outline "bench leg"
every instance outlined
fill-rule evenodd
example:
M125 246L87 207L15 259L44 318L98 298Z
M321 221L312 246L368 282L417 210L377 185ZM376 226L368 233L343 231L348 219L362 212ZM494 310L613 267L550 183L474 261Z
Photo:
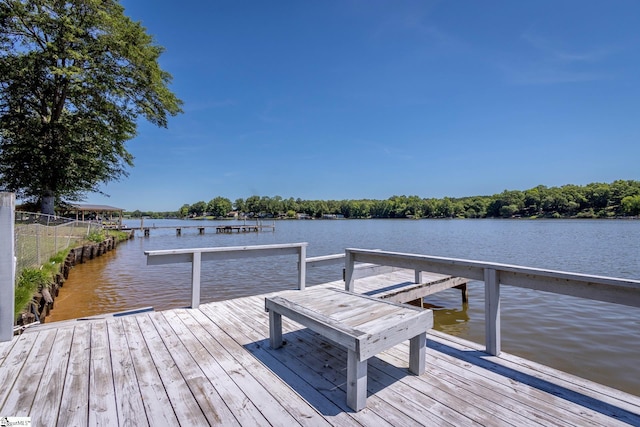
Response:
M426 339L426 332L424 332L410 339L410 344L409 371L416 375L421 375L425 370Z
M270 344L271 348L276 349L282 346L282 317L280 313L277 313L270 309L269 314L269 324L270 340Z
M367 391L367 361L359 362L357 355L354 351L348 350L347 361L347 405L355 411L359 411L366 407Z

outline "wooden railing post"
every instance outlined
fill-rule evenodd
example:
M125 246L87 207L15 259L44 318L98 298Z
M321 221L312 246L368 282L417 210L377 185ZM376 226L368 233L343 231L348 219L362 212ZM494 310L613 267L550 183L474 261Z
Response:
M298 248L298 290L304 290L306 286L306 244L301 244Z
M15 194L11 193L0 193L0 235L3 237L0 240L0 294L2 297L0 300L0 341L10 341L13 336L15 293L15 265L16 265L14 244L15 240L14 236L15 208Z
M490 268L484 268L485 295L485 332L486 352L493 355L499 355L501 351L500 318L500 283L499 274L497 270Z
M192 283L191 304L191 308L195 309L199 307L200 299L200 292L201 270L201 252L194 252L192 259Z
M345 290L352 292L354 291L354 258L352 253L350 249L346 249L345 252Z

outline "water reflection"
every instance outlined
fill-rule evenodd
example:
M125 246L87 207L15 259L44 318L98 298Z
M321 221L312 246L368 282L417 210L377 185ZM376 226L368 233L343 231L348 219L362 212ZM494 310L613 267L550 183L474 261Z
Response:
M423 307L432 309L434 314L434 329L455 336L462 336L466 335L469 329L469 322L471 318L468 313L469 303L463 303L461 308L442 307L427 303L423 303Z

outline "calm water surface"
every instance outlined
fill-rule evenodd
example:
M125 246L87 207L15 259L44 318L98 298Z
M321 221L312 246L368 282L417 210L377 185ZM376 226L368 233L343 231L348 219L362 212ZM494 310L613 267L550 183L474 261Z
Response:
M175 237L175 229L152 229L150 238L139 237L118 246L117 250L90 262L75 267L56 301L51 320L61 320L150 306L158 310L188 306L190 299L190 265L146 266L145 250L308 242L307 257L344 252L347 247L375 249L489 261L607 276L640 279L640 221L603 220L338 220L334 221L277 221L275 232L222 235L209 228L206 235L198 235L197 229L183 231L182 237ZM506 351L640 396L640 309L505 286L501 289L502 347ZM296 258L289 256L203 263L202 302L262 293L296 286ZM480 343L484 342L484 292L482 283L471 282L469 304L462 305L459 291L449 290L429 297L427 302L434 306L436 329ZM308 270L307 284L312 284L341 279L341 268L337 266ZM144 226L215 225L221 222L194 221L146 220Z

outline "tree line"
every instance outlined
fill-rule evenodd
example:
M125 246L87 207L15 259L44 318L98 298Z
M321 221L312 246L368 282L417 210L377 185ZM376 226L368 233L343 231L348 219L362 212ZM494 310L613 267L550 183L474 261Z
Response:
M220 195L207 202L201 201L191 204L184 204L178 211L160 213L136 211L129 213L135 217L144 215L154 217L226 217L232 210L250 216L295 218L299 213L315 219L328 215L340 215L346 218L511 218L516 217L539 218L560 218L564 217L597 218L640 216L640 181L630 180L617 180L611 183L592 183L584 186L566 185L559 187L547 187L542 185L526 190L508 190L489 196L476 196L457 198L422 198L418 196L393 196L385 200L364 199L350 200L311 200L253 195L245 199L240 198L233 201Z

